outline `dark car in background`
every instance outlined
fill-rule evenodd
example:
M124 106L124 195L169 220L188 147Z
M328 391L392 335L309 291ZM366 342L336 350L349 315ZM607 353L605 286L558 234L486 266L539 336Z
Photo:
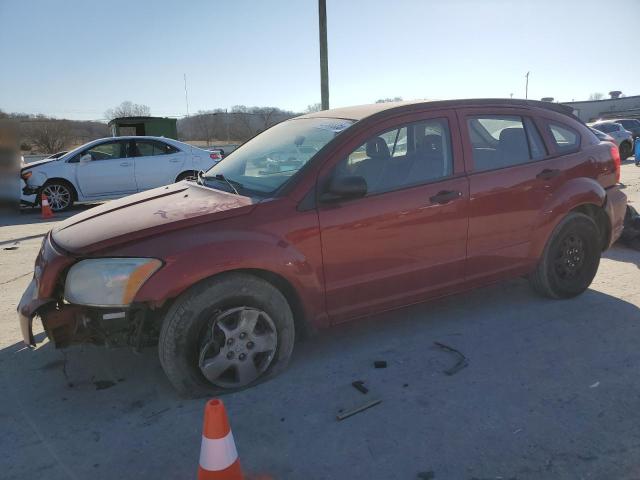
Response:
M33 345L32 318L39 315L49 339L58 346L86 342L140 346L157 341L163 370L177 390L186 395L206 395L247 388L284 370L297 338L324 327L514 277L527 276L536 292L555 299L578 296L589 287L598 269L601 255L621 234L627 199L619 186L620 160L616 146L601 141L563 105L525 100L484 99L424 102L384 103L316 112L282 122L253 138L194 182L181 182L113 201L60 222L43 240L33 279L17 307L24 341ZM266 170L261 161L280 152L286 162Z

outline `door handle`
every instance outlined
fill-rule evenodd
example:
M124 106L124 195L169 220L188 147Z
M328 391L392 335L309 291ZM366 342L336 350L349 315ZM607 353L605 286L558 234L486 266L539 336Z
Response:
M536 178L544 180L549 180L559 175L561 170L557 169L543 169L536 177Z
M462 196L462 193L459 191L454 191L446 190L438 192L435 196L430 197L431 203L436 204L445 204L450 202Z
M120 165L121 166L125 167L126 166L130 166L130 163L128 162L121 162Z
M170 162L173 163L179 163L180 161L180 159L171 159Z

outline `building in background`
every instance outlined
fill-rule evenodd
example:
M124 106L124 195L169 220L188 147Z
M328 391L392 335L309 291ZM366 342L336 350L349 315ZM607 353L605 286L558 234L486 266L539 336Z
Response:
M174 118L142 116L136 116L132 117L122 117L111 120L108 124L113 136L156 136L177 139L177 120Z
M563 104L570 106L574 109L574 114L584 122L592 122L600 119L617 118L640 118L640 95L622 97L620 91L612 91L610 94L611 98L599 100L592 100L572 102L563 102Z

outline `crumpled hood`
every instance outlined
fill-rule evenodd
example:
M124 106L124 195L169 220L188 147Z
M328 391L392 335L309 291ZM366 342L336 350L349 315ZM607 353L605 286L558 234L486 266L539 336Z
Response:
M32 168L35 167L46 164L57 161L55 160L57 159L45 159L41 160L28 163L25 163L21 165L21 171L24 171Z
M52 239L57 246L74 255L84 255L131 241L184 227L249 213L255 206L256 202L251 198L208 188L189 182L182 182L125 197L88 210L59 223L52 231Z

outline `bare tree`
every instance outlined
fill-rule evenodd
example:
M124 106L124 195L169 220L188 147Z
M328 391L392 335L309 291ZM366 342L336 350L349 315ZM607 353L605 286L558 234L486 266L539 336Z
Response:
M124 101L119 105L106 111L105 112L105 117L109 120L116 118L134 116L150 116L150 109L147 105L139 104L135 104L130 101Z
M404 99L401 97L395 96L397 97L391 98L385 98L376 100L375 104L376 103L383 103L392 102L401 101Z
M305 111L305 113L310 113L317 112L321 111L322 107L321 103L314 103L316 104L312 104L308 105Z
M37 148L45 153L55 153L64 150L70 143L72 138L70 122L66 120L54 120L49 119L45 120L40 120L32 122L29 129L31 141Z
M604 98L604 94L599 92L595 92L591 94L590 93L589 100L600 100Z

